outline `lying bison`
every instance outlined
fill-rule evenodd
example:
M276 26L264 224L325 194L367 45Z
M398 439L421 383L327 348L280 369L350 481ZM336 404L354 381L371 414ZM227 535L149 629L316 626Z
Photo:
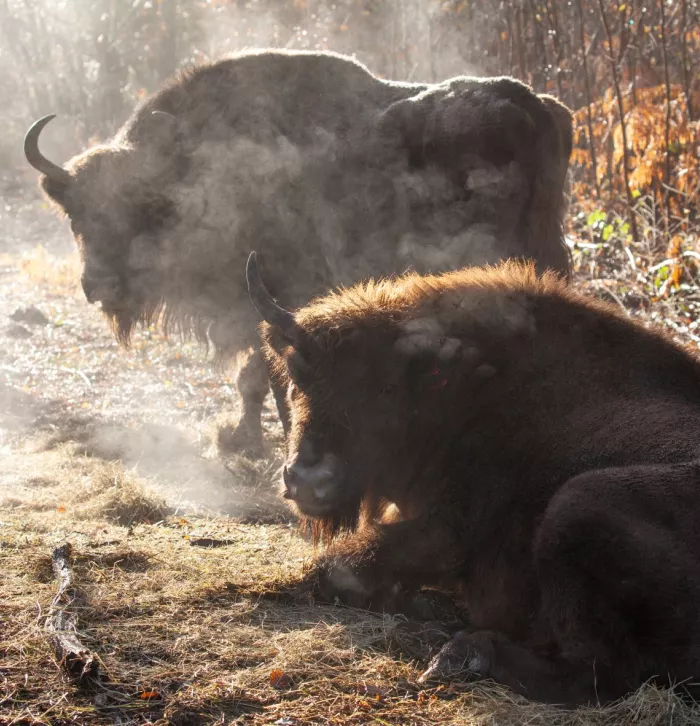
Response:
M319 299L293 314L278 307L265 290L252 256L248 267L251 296L262 317L263 352L279 385L286 388L290 415L283 494L329 538L345 526L356 534L332 544L317 568L322 593L356 605L380 607L400 590L440 584L460 587L470 614L470 626L442 649L426 674L454 675L459 671L492 678L535 700L573 704L618 698L651 677L668 684L700 676L700 363L657 332L649 331L602 304L585 299L548 273L538 277L533 266L508 262L496 267L466 269L434 277L409 274L393 281L368 282ZM396 508L390 521L381 518L388 501Z
M298 306L333 286L351 283L367 276L415 269L428 272L522 256L566 274L569 260L562 239L563 189L572 140L570 111L549 96L539 96L516 80L457 78L435 85L382 81L354 60L331 53L267 51L241 55L187 72L143 104L112 140L78 155L63 168L46 159L38 149L39 134L53 116L44 117L29 130L25 142L25 157L42 174L41 187L69 218L83 259L82 285L88 302L100 303L119 340L127 344L135 323L149 323L162 314L165 327L211 341L222 361L246 351L253 354L241 361L238 383L243 415L236 433L221 438L231 446L259 450L262 443L261 413L268 386L242 272L249 248L259 248L271 291L290 305Z

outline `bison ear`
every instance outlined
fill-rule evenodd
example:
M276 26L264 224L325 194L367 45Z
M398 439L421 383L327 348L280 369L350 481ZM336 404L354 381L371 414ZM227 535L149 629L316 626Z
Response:
M267 324L262 327L262 338L265 344L286 366L290 377L298 382L311 380L313 376L313 369L308 360L307 354L303 347L297 347L276 327Z
M292 378L298 381L302 381L310 379L312 377L313 369L302 352L297 349L289 347L288 350L288 355L286 358L287 365Z
M157 148L161 153L171 156L178 150L182 136L181 122L171 113L155 109L151 110L144 110L137 116L138 120L130 132L131 140L143 144L145 148Z
M69 199L71 187L60 181L55 180L47 176L41 177L40 185L43 190L53 202L60 206L63 213L70 215L69 206Z

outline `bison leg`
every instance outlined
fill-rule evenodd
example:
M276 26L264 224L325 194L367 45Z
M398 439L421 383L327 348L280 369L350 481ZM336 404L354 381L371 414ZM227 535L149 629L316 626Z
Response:
M237 428L223 427L219 430L218 441L219 447L224 451L239 453L245 452L253 456L263 456L263 440L261 419L264 401L270 387L267 370L261 351L257 347L241 367L236 381L236 385L241 401L241 415Z
M700 567L697 556L697 533L700 529L700 514L696 503L700 487L700 468L695 463L672 466L646 466L601 470L569 480L550 502L534 541L534 558L541 595L537 626L539 641L548 643L548 652L513 643L494 633L463 634L446 646L433 662L425 675L453 676L460 670L495 679L532 699L573 705L619 698L651 678L663 685L697 677L700 658L700 620L696 612L700 594Z
M419 678L419 682L424 683L432 679L449 680L470 680L491 679L530 699L567 706L573 706L597 700L592 675L560 658L553 658L538 653L536 649L523 646L512 642L503 635L489 631L462 631L446 644L432 660L428 668Z
M284 438L286 439L289 427L289 409L286 396L286 387L275 380L271 378L270 384L276 404L278 412L283 428Z
M352 537L330 548L317 564L316 573L320 595L331 601L335 599L352 606L400 613L424 619L439 619L447 608L454 617L454 611L438 593L421 593L416 590L423 585L436 584L456 573L462 564L461 549L451 533L451 529L441 516L425 515L412 520L379 525L362 529Z

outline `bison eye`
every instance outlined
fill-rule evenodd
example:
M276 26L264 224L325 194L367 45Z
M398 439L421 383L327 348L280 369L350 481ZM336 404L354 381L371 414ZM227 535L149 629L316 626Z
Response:
M382 395L389 396L393 395L398 389L398 385L393 383L387 385L382 388L380 392Z

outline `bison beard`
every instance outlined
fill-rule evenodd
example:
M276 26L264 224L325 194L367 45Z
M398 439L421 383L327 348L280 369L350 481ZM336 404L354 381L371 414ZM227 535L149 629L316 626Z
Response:
M583 298L550 273L538 277L533 267L512 262L496 267L467 269L438 276L409 275L393 280L370 282L323 297L285 319L270 315L270 299L256 275L254 255L249 262L250 293L256 307L268 321L261 326L265 355L273 376L286 386L290 411L284 493L330 540L343 523L356 531L331 543L315 569L321 595L361 607L392 608L398 595L426 586L459 587L469 612L469 625L438 653L425 675L489 677L532 699L571 705L616 699L650 679L667 686L700 676L700 363L658 333L648 331L603 304ZM384 515L387 501L395 506L391 522Z
M268 385L241 271L251 245L259 248L269 287L287 304L296 307L336 285L413 268L425 273L522 256L566 274L569 262L562 236L563 190L572 140L571 114L564 106L512 79L457 78L434 85L382 81L354 60L331 53L267 51L243 54L189 71L144 103L111 141L76 156L62 169L38 152L39 135L51 116L38 121L27 134L24 148L28 161L41 172L44 190L70 218L83 260L82 284L88 301L100 301L118 339L127 344L134 325L162 319L169 330L192 334L214 345L219 361L227 362L248 351L238 374L243 413L238 429L221 439L231 447L259 451L262 445L261 412Z

